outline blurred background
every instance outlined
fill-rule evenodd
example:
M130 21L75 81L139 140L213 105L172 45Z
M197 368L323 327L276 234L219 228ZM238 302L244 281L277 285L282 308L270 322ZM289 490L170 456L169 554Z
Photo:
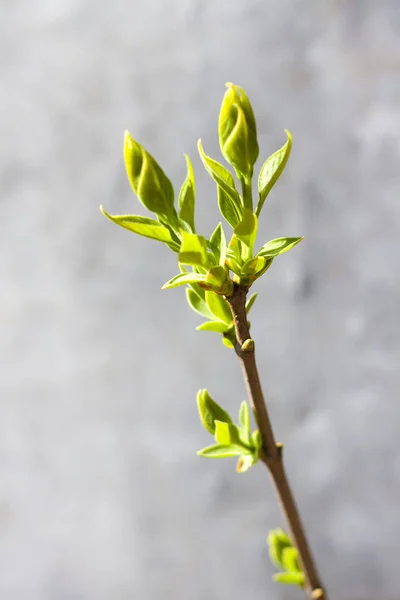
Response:
M268 274L253 287L260 293L251 317L263 382L278 440L285 442L287 469L331 600L393 600L400 597L399 541L400 533L399 373L400 229L400 5L398 0L224 0L151 1L3 0L0 5L0 55L2 91L0 98L1 163L0 280L0 597L5 600L250 600L301 598L299 590L274 585L265 540L269 528L283 525L266 472L260 467L238 476L234 460L210 461L196 457L196 451L211 441L197 419L196 390L205 386L217 400L235 412L246 395L238 362L215 334L194 331L201 320L187 307L183 290L160 291L162 284L177 272L176 256L157 243L115 227L98 212L100 203L111 213L145 213L128 186L122 160L123 133L126 128L158 159L178 190L186 175L184 151L191 155L197 176L197 228L208 237L218 220L215 188L199 161L195 144L201 135L206 152L218 159L217 118L226 80L241 85L250 97L257 117L262 161L285 142L284 127L292 130L294 145L289 167L267 201L260 224L260 243L275 237L305 235L303 244L276 260Z

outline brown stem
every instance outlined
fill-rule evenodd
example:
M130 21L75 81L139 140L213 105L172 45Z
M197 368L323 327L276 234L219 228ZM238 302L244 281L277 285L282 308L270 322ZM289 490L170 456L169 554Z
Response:
M298 551L300 563L305 575L305 592L311 600L327 600L326 595L323 590L321 581L317 572L296 504L287 479L283 462L281 446L276 444L274 435L262 390L255 358L254 342L251 341L245 306L246 302L247 288L235 284L234 292L231 297L227 297L232 313L236 331L237 343L235 349L241 363L249 398L263 442L264 456L263 460L270 473L279 499L280 505L288 525L291 537Z

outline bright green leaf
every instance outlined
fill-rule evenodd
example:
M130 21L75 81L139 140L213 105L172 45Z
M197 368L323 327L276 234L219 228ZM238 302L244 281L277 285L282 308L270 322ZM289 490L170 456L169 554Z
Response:
M251 442L252 446L258 450L262 448L262 437L260 432L257 428L251 435Z
M257 297L258 293L255 293L250 296L246 303L246 314L248 314L252 307Z
M256 238L257 232L257 217L252 211L247 208L244 208L242 218L239 224L235 227L234 232L238 239L242 242L252 251Z
M221 321L229 325L232 321L232 314L228 303L222 296L211 291L206 291L206 302L209 309L216 318Z
M208 319L214 319L214 316L209 309L206 302L200 298L197 294L192 288L188 287L185 291L186 291L186 295L189 306L196 312L202 316Z
M243 445L240 439L239 431L237 426L231 422L224 422L220 420L215 420L215 438L218 443L224 445L233 444L239 446ZM243 447L242 450L243 453Z
M120 226L140 235L166 243L173 243L173 239L169 230L157 221L146 217L133 215L111 215L106 212L104 208L100 205L100 209L104 216L105 216L113 222Z
M189 156L185 154L185 157L187 165L187 176L181 188L178 202L180 210L179 215L180 218L189 225L190 229L194 234L195 230L194 216L195 202L195 181L193 168Z
M230 339L223 335L222 342L226 347L230 349L234 349L235 345L234 344Z
M203 323L196 327L196 330L201 331L210 331L219 333L224 334L227 330L228 328L226 324L220 321L207 321Z
M259 216L266 198L270 191L281 175L286 165L289 158L292 145L292 137L289 131L285 130L288 138L286 144L267 159L261 168L258 180L259 199L256 211L257 216Z
M282 560L282 553L284 549L288 547L292 547L291 541L285 532L281 528L277 528L270 531L267 538L269 553L272 562L278 567L284 569L284 566Z
M211 397L206 389L201 389L197 395L197 401L200 418L203 425L213 436L216 430L215 421L221 422L232 423L232 419L228 413L218 404Z
M223 445L217 444L206 447L196 453L201 457L212 458L227 458L231 457L238 456L242 453L242 448L238 446L232 445Z
M206 267L210 265L210 256L207 250L207 242L204 237L192 233L182 232L182 243L178 258L178 259L181 264L195 266Z
M246 444L250 444L251 438L251 432L250 415L247 402L243 401L241 404L239 412L239 423L243 431L244 437L245 435L245 440Z
M292 572L302 572L299 566L298 557L298 552L296 548L292 546L293 547L287 547L283 549L282 554L282 563L285 570Z
M226 253L227 247L226 243L226 239L223 228L221 223L219 223L210 238L210 246L215 256L217 263L222 266L225 264Z
M218 202L220 211L222 215L233 228L238 224L241 219L242 209L242 201L240 196L236 189L233 177L225 167L205 154L200 139L198 145L199 153L204 166L207 171L217 184L218 188Z
M305 579L303 572L286 572L282 573L277 573L273 575L274 581L284 584L290 584L297 585L303 588Z
M138 143L130 136L129 132L125 132L124 147L124 160L129 181L137 197L148 210L162 216L165 219L173 226L177 226L178 222L176 211L174 207L174 192L172 184L161 168L152 156Z
M184 272L186 273L181 273L177 275L171 279L163 285L162 289L169 289L177 287L182 285L201 282L205 282L205 275L192 272Z
M274 257L287 251L292 248L304 239L303 237L292 238L288 238L282 237L270 241L263 245L257 254L257 256L260 256L268 258L270 257Z
M246 261L241 270L240 275L246 275L253 276L264 268L267 262L266 258L260 256L256 256Z

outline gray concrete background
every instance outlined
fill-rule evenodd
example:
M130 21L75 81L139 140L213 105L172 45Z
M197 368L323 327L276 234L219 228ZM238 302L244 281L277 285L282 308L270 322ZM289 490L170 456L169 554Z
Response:
M260 242L281 235L306 235L305 242L278 260L257 287L260 294L252 316L260 367L278 437L286 443L287 466L331 600L399 599L400 595L399 543L400 533L399 375L400 227L400 6L398 0L224 0L153 1L3 0L0 4L1 128L0 315L0 596L2 600L220 600L301 598L298 591L273 585L265 544L267 529L282 524L269 482L261 468L237 477L232 461L208 461L197 458L194 451L210 442L198 421L195 404L196 389L206 386L219 401L235 410L245 395L236 358L211 334L194 332L199 320L186 306L183 291L160 292L161 285L176 272L175 256L159 245L116 228L98 213L101 202L111 213L142 212L126 181L121 156L123 131L127 128L155 155L178 189L185 175L184 150L193 158L197 176L199 229L208 235L217 221L215 192L197 157L196 142L201 135L206 151L218 158L216 123L225 80L243 85L252 100L258 121L262 159L284 143L284 127L293 131L294 145L290 166L271 197L260 225Z

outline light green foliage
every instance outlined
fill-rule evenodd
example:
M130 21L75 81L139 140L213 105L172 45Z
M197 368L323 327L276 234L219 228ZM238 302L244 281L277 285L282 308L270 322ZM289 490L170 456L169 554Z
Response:
M240 222L242 214L243 206L242 200L236 189L234 179L230 172L219 163L205 154L202 146L201 139L198 142L198 148L201 159L206 170L216 183L218 190L218 203L221 214L231 226L233 228Z
M195 232L194 212L195 208L195 184L194 173L192 165L188 155L185 154L185 158L187 163L187 176L181 188L178 202L180 211L179 214L180 219L187 224L192 232Z
M204 448L198 452L198 455L209 458L225 458L233 456L239 456L239 460L236 467L237 472L245 472L253 465L257 463L260 457L262 445L255 433L251 434L250 416L247 403L243 402L240 408L238 425L234 424L232 419L228 413L219 405L213 400L206 390L199 390L197 398L200 419L203 425L208 432L215 436L215 440L217 444Z
M210 238L209 242L209 246L213 253L214 253L215 259L219 265L224 266L225 264L226 255L227 247L225 234L221 223L219 223Z
M172 184L159 165L149 153L126 132L124 146L124 158L127 174L133 190L138 198L147 209L166 220L173 225L177 226L178 222L177 214L174 205L174 192Z
M273 576L275 581L287 584L294 584L304 588L304 574L300 567L298 559L298 552L287 535L281 528L277 528L271 531L268 535L267 541L271 560L276 567L280 568L283 572L277 573Z
M268 257L268 258L273 257L288 251L303 240L303 237L290 238L286 238L282 237L270 241L263 245L257 254L257 256Z
M253 174L253 168L259 153L257 138L256 122L251 104L243 89L236 85L228 83L226 92L222 102L219 118L219 137L221 150L224 157L234 168L239 178L243 177L249 182Z
M208 253L207 242L205 238L196 234L183 231L182 234L182 243L178 257L179 262L183 265L201 266L206 268L212 265L211 255Z
M290 155L292 144L292 137L289 131L285 130L288 138L286 144L267 159L261 168L258 180L259 199L256 211L257 216L259 216L267 196L281 175L288 161Z
M227 302L223 297L212 292L206 292L206 302L209 309L214 316L219 320L223 322L229 326L232 321L232 316L231 311Z
M245 247L244 252L242 249L242 259L246 260L247 258L251 257L253 249L257 234L257 230L258 222L257 217L252 211L247 208L244 208L242 218L239 224L235 227L234 232L236 236L242 243Z
M105 211L101 205L100 210L105 216L118 225L140 235L160 241L165 243L177 251L179 251L179 245L174 242L170 230L157 221L146 217L133 215L111 215Z
M226 411L216 402L212 398L206 389L201 389L197 395L197 401L200 418L203 425L213 436L216 430L215 422L233 423L232 419L227 411Z

